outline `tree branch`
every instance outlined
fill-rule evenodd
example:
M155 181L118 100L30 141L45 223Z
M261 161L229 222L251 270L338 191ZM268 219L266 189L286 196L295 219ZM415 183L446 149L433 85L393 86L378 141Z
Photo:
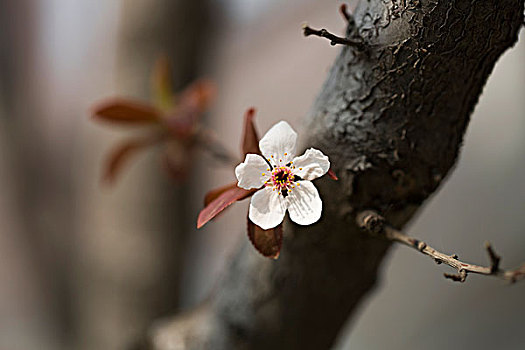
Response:
M457 270L457 274L444 273L445 278L458 282L464 282L469 273L473 273L478 274L497 277L512 283L525 278L525 263L515 270L503 270L498 267L501 259L495 252L489 242L484 243L490 260L490 266L481 266L468 263L459 260L457 254L448 255L435 249L418 239L409 236L394 228L386 222L384 218L374 211L368 210L359 213L356 217L356 222L358 226L372 234L378 235L391 241L401 243L418 251L432 258L435 262L439 264L443 263Z
M390 240L374 239L364 234L354 222L349 225L348 218L370 207L388 213L387 220L395 227L402 228L437 188L455 164L471 112L498 57L515 42L523 19L523 0L451 1L439 0L411 2L410 7L380 0L360 1L353 15L356 27L348 26L346 32L363 39L367 54L362 54L345 43L305 121L301 148L315 147L327 154L340 180L319 179L316 183L323 201L323 216L317 224L305 227L286 223L281 255L277 261L261 258L246 239L234 256L205 312L209 321L202 333L194 328L184 333L190 344L186 349L242 350L283 349L327 349L332 346L341 328L356 311L361 301L375 285L383 258L391 244ZM156 337L180 340L181 334L173 331L180 319L173 319L171 325L158 330ZM313 35L325 33L309 29L305 33ZM161 346L155 350L168 350Z
M312 35L322 37L330 40L330 43L333 47L337 44L349 46L354 47L360 50L363 50L365 46L362 39L361 40L355 39L345 38L337 36L329 32L328 30L324 29L317 30L310 27L305 23L303 26L303 33L305 37Z

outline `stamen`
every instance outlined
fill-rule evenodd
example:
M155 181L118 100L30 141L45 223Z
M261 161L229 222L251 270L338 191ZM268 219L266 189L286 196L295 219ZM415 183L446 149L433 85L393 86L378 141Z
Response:
M276 190L285 197L286 197L291 190L294 186L296 180L296 176L293 173L291 168L287 166L282 166L273 168L270 179L269 178L267 186L272 186L274 191Z

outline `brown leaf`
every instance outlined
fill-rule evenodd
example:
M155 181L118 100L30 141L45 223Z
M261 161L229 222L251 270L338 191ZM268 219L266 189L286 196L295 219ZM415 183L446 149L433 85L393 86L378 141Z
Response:
M221 193L206 206L199 214L197 222L197 228L200 228L204 225L209 221L215 217L221 212L236 201L244 199L253 194L256 190L246 190L235 186L225 190Z
M160 140L159 136L154 138L130 139L123 142L112 150L106 160L103 172L102 181L112 185L123 168L124 165L128 162L131 157L144 148Z
M248 236L251 242L258 252L262 254L263 256L275 259L279 257L283 239L283 228L282 223L273 229L265 230L256 225L248 218L247 223Z
M161 112L151 105L128 99L114 98L98 104L93 109L93 116L103 120L117 123L130 124L139 124L158 123L161 116Z
M250 153L260 154L259 143L259 139L253 120L255 113L255 108L251 108L246 111L244 119L244 128L243 132L242 145L241 150L242 148L243 155Z

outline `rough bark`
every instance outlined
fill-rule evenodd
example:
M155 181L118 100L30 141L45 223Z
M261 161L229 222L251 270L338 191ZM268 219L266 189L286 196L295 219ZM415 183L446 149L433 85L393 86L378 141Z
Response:
M341 327L365 295L374 287L378 270L390 243L362 234L355 224L355 215L363 209L375 209L397 228L401 228L442 182L456 161L470 114L498 57L515 42L523 19L523 0L488 1L450 0L444 1L391 1L371 0L361 2L355 14L355 27L348 28L348 34L357 33L364 39L366 50L344 47L336 61L307 119L302 145L316 147L328 154L340 181L336 183L324 180L318 182L325 206L322 221L309 227L286 226L282 253L278 261L263 259L255 253L247 240L233 260L214 297L199 311L157 326L151 334L155 349L173 349L175 344L190 349L325 349L331 346Z

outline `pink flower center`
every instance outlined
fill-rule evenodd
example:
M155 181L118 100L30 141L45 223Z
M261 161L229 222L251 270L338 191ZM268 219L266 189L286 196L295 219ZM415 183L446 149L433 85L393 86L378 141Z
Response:
M272 174L269 180L267 181L266 186L271 186L281 194L285 197L291 189L295 187L295 176L292 172L291 168L284 166L282 167L277 167L272 170Z

